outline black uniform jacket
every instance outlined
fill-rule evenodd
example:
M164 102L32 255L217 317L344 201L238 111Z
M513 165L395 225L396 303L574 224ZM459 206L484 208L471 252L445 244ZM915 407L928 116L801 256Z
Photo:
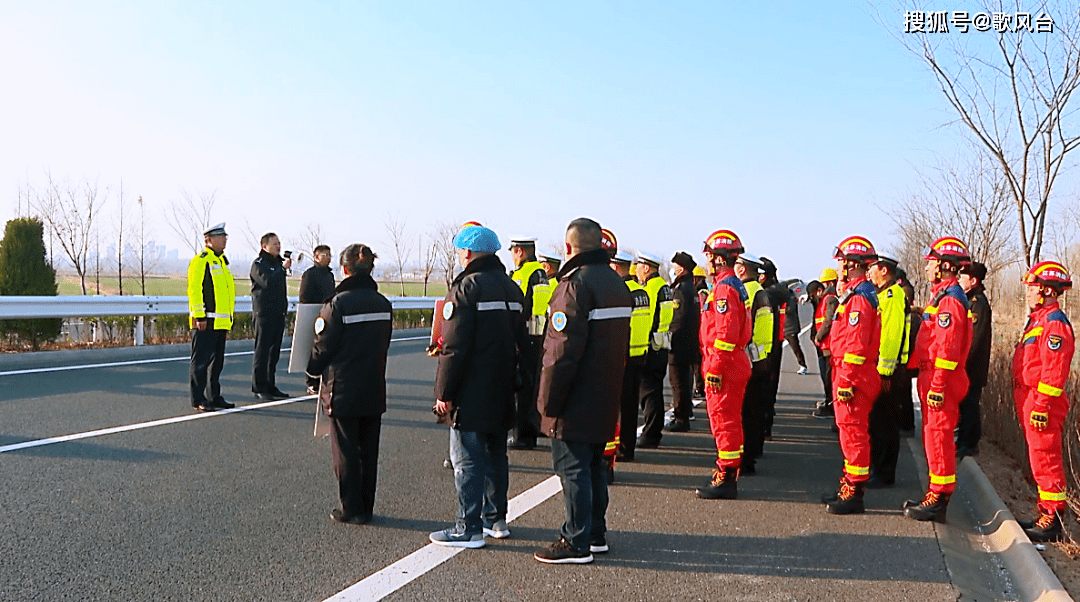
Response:
M461 430L488 433L507 431L514 423L514 396L518 355L525 336L524 298L520 288L506 273L502 263L494 254L474 259L452 283L443 308L443 342L435 383L435 396L449 405L450 425Z
M701 361L699 336L700 316L697 294L692 275L688 272L677 277L671 285L674 302L674 308L672 320L669 329L671 333L671 352L669 356L669 364L692 364Z
M320 402L326 414L336 418L352 418L378 416L386 411L386 391L385 376L388 350L392 331L392 307L390 301L377 291L377 284L370 276L358 274L347 278L340 283L331 299L324 304L315 325L316 335L314 346L306 371L310 376L322 375Z
M610 269L607 251L600 249L575 255L564 264L559 274L559 283L552 296L545 336L543 363L537 403L543 431L552 437L579 443L604 443L613 439L618 418L623 374L629 342L629 321L632 303L629 290L617 273Z
M312 304L317 303L321 304L329 300L335 293L335 280L332 268L316 265L303 272L299 289L299 303Z
M253 315L257 317L283 316L287 312L288 306L286 283L286 272L281 258L261 250L259 256L253 261L250 272L252 305Z
M991 331L992 311L982 285L980 283L967 294L970 303L973 325L971 349L966 363L966 369L970 382L971 387L984 387L987 382L991 348Z

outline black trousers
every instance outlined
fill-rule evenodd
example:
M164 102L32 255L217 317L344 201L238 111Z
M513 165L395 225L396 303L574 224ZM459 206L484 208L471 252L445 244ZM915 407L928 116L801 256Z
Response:
M639 408L639 394L641 373L644 368L644 356L628 358L625 367L620 400L619 446L617 452L618 459L627 460L633 460L635 455Z
M956 449L976 450L981 436L980 398L983 387L970 386L967 394L960 404L959 408L960 414L959 416Z
M539 372L542 359L543 345L543 337L527 336L525 344L522 349L518 369L521 382L521 387L515 392L516 400L515 420L511 435L517 441L534 445L540 430L540 416L536 405L539 380Z
M806 360L800 344L798 334L796 333L785 336L785 339L788 343L797 360L798 364L802 367L807 367Z
M280 356L281 345L285 324L285 315L257 316L254 321L255 331L255 345L253 361L252 384L252 392L257 393L272 393L276 387L276 369Z
M765 360L768 364L769 376L769 386L767 390L767 396L765 399L763 431L764 436L768 437L772 437L772 430L775 414L775 407L777 399L780 375L781 371L782 349L780 342L775 342L769 357Z
M898 420L901 430L914 431L915 427L914 414L914 401L912 395L912 378L917 375L917 370L911 370L905 367L899 367L896 372L903 372L899 382L893 385L898 386L897 395L900 411Z
M375 502L381 421L381 416L352 418L331 418L331 442L333 466L339 483L339 494L342 511L348 516L371 516Z
M656 351L650 349L645 355L645 366L641 373L639 401L643 411L644 426L641 437L646 441L657 442L661 439L664 421L665 405L663 387L664 380L667 370L668 350L664 349Z
M692 365L694 384L694 396L700 399L703 399L705 395L704 380L701 367L701 361L699 360Z
M744 449L742 459L743 465L752 465L756 459L762 456L765 432L765 424L768 398L771 387L771 377L767 359L759 362L753 366L751 376L747 383L742 410L742 420L744 439Z
M215 401L221 399L219 378L223 367L226 341L228 330L192 330L192 349L189 372L190 398L193 407L209 401Z
M871 463L872 474L879 480L890 483L895 481L896 469L900 448L900 398L903 394L900 382L903 378L905 370L901 367L891 376L887 378L889 389L885 390L884 381L881 392L875 400L869 416L868 432L870 439Z
M690 418L693 408L693 365L689 363L668 363L668 376L673 396L673 414L675 419L686 422Z
M823 384L824 394L824 404L832 404L832 384L831 380L832 370L831 356L826 356L818 355L818 363L820 375Z

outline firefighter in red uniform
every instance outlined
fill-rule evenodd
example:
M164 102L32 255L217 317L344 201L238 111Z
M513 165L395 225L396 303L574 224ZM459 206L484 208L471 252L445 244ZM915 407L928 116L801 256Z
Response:
M954 433L959 415L959 405L967 393L969 381L964 367L970 350L972 331L968 298L956 279L960 267L971 261L965 243L954 237L943 237L933 243L925 256L927 280L932 283L931 300L925 309L915 348L919 372L917 384L923 419L923 439L929 470L929 488L921 502L910 500L904 503L904 513L915 520L945 522L947 505L955 486L956 461Z
M702 370L705 375L706 403L711 430L717 445L717 461L710 484L696 490L697 496L706 499L733 499L737 497L737 483L743 447L742 416L743 397L751 372L751 363L745 347L751 341L752 327L749 312L750 301L745 288L734 272L733 267L744 247L736 234L727 230L715 231L705 242L704 252L713 273L714 285L701 311L700 336L703 351Z
M1063 536L1062 515L1066 508L1066 480L1062 457L1062 433L1070 402L1064 392L1074 350L1074 336L1070 322L1058 305L1058 297L1072 285L1069 273L1060 263L1045 261L1032 267L1024 277L1026 302L1031 312L1013 356L1014 399L1028 447L1030 465L1039 495L1037 521L1021 523L1032 542L1056 541Z
M852 236L842 241L835 251L843 290L833 319L828 341L832 362L833 407L844 459L844 473L836 494L825 498L827 512L834 514L864 513L864 493L870 467L869 415L881 386L877 365L880 341L880 322L876 287L866 279L866 269L878 258L873 245L864 237Z

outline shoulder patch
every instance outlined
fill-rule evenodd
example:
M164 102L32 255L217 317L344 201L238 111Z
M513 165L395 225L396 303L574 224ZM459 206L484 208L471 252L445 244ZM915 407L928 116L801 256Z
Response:
M200 258L204 258L208 255L209 251L208 250L204 250L199 256Z
M449 320L452 318L454 310L454 304L450 301L446 301L443 306L442 315L444 320Z
M893 296L893 291L891 288L886 290L886 297L888 298L892 298Z
M942 328L948 328L951 324L951 312L939 312L937 316L937 320L938 326Z
M567 324L567 319L565 313L561 311L557 311L552 315L551 322L552 327L558 332L562 332Z
M323 317L319 316L316 320L314 324L314 330L315 334L321 334L325 328L325 321Z
M728 309L728 304L726 299L721 298L721 299L716 300L716 308L718 312L722 314L727 313Z
M1063 339L1060 335L1048 335L1048 345L1049 349L1056 351L1060 349L1062 345Z
M854 326L858 324L859 320L860 312L856 311L852 311L849 315L848 320L849 325Z

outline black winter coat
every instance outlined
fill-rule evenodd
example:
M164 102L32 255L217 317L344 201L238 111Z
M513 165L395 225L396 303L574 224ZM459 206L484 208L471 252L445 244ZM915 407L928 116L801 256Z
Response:
M253 317L258 317L284 316L287 312L288 304L286 282L286 272L281 258L261 250L259 255L252 264L250 272Z
M674 302L673 318L669 328L671 335L671 351L668 357L669 364L693 364L701 361L699 336L700 320L700 313L696 288L694 284L693 277L690 273L684 273L671 284Z
M613 439L619 414L620 396L629 340L629 323L632 305L630 292L622 279L609 266L608 253L602 249L577 254L563 265L549 306L550 316L545 334L543 365L537 403L543 431L551 437L579 443L604 443Z
M321 304L332 298L335 293L335 280L333 272L329 267L314 265L303 273L299 289L299 303L312 304L317 303Z
M984 387L987 383L991 349L992 336L991 331L992 311L982 285L980 283L967 294L970 304L970 310L972 314L973 326L971 347L966 364L966 369L971 387Z
M518 356L525 339L524 297L521 290L507 274L501 262L495 255L474 259L452 283L443 308L443 340L435 382L435 398L447 402L451 426L460 430L487 433L507 431L514 424L515 408L514 397Z
M306 371L310 376L322 375L321 402L324 412L329 416L337 418L377 417L386 411L386 391L385 376L388 350L392 331L392 307L390 301L377 291L377 283L368 275L354 275L342 281L332 298L324 304L315 325L316 335L314 346Z

